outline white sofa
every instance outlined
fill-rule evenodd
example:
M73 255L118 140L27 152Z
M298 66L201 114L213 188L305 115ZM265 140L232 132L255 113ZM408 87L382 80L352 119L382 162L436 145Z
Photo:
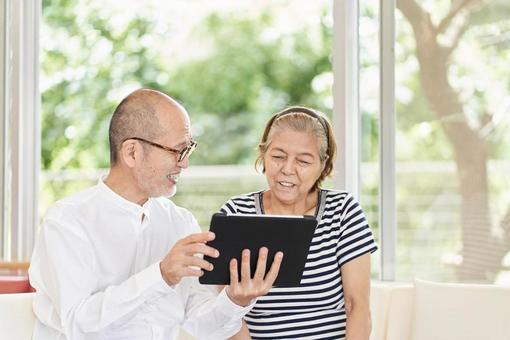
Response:
M418 280L413 283L372 282L371 293L372 331L370 340L510 340L510 288L491 285L459 284L436 283ZM23 293L19 294L0 294L0 339L19 340L30 340L35 319L32 309L32 300L35 293ZM182 331L178 340L190 340L195 339Z
M27 340L31 339L33 327L35 320L35 316L32 311L32 300L35 293L18 293L14 294L0 294L0 339L19 340Z
M19 293L15 294L0 294L0 340L29 340L32 338L32 334L35 321L35 316L32 310L32 301L35 293ZM182 331L177 340L191 340L195 339L183 331Z
M510 340L510 287L475 284L439 283L419 280L415 280L414 284L408 283L382 282L373 282L371 290L372 332L370 340Z

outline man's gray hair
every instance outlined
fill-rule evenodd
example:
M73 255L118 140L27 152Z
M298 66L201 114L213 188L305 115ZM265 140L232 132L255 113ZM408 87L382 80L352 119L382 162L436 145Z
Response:
M111 165L115 165L118 160L118 155L123 142L128 139L133 137L137 137L149 140L153 140L161 135L163 131L156 114L155 103L154 96L164 95L156 91L142 89L132 93L122 100L115 110L111 119L109 130L110 158Z

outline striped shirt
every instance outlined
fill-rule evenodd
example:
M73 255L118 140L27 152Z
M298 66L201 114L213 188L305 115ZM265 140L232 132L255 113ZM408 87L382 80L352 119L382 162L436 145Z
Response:
M310 247L300 285L296 287L272 288L266 296L259 297L254 307L245 317L252 339L345 339L346 319L341 274L340 269L342 265L364 254L374 252L377 248L363 212L358 202L348 192L320 189L319 200L315 216L318 222ZM262 199L263 191L233 197L221 207L221 212L241 214L264 214Z

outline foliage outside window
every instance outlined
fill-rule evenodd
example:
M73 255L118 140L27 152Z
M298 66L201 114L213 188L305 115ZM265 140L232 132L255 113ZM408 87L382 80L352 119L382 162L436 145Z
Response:
M332 36L331 1L280 1L273 3L258 3L223 1L177 1L169 3L154 1L120 3L87 0L73 1L69 0L43 1L43 18L41 38L42 142L42 161L41 216L52 202L97 181L98 170L109 167L107 136L109 118L116 104L133 89L140 87L154 88L169 94L181 102L190 113L194 137L200 145L190 160L192 166L185 174L174 200L193 211L205 229L208 225L210 216L229 196L264 188L265 182L253 171L256 147L266 121L271 115L288 105L307 105L331 114L332 102L331 42ZM226 165L246 166L231 178L214 174L186 180L187 173L196 173L197 165ZM308 17L295 20L303 10L307 10Z
M395 94L397 122L396 149L398 238L397 243L397 279L406 280L418 277L451 281L478 282L509 282L510 256L510 184L508 175L510 168L510 90L508 62L510 58L509 40L510 26L510 6L507 1L432 1L396 0L396 81ZM363 127L363 161L376 161L378 116L377 101L378 84L362 89ZM362 35L361 52L361 77L370 77L378 69L376 43L377 12L372 1L364 1L361 12L361 22L370 32ZM366 178L362 176L364 194L374 190L374 179L368 174Z

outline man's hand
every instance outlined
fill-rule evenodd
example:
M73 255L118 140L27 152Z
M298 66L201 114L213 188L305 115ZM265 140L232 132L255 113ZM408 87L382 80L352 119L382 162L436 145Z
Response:
M219 252L215 249L205 244L216 237L213 232L204 232L190 235L178 241L166 256L160 263L160 269L163 277L167 284L171 286L178 284L183 277L191 276L199 277L203 275L203 270L212 271L213 265L195 254L207 255L215 258L219 256Z
M277 277L283 257L283 252L276 252L273 262L266 276L265 274L268 251L267 247L262 247L259 251L256 270L253 278L251 278L250 261L250 252L247 248L242 251L241 274L241 280L239 283L237 264L237 260L233 258L230 262L230 284L227 288L226 292L229 298L235 303L241 306L247 306L253 299L267 294Z

